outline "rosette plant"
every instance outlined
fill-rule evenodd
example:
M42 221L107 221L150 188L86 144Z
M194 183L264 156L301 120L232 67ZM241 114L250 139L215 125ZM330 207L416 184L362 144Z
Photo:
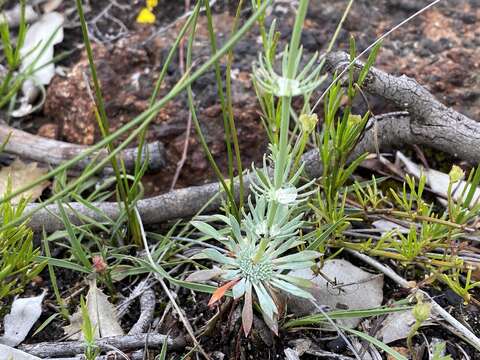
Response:
M205 222L195 221L191 223L204 234L221 242L226 250L222 252L213 248L204 249L203 255L221 265L220 271L210 274L218 276L227 283L215 290L208 305L212 305L225 295L226 291L231 290L234 299L244 298L242 314L242 324L244 332L247 336L252 328L253 318L253 302L257 301L261 312L266 323L276 334L278 330L277 323L279 312L279 305L278 296L280 292L308 299L312 298L311 294L304 289L312 286L311 281L289 275L285 272L296 269L306 268L316 265L314 260L321 256L319 252L308 250L289 252L305 244L299 233L303 224L302 213L292 218L293 208L278 204L261 197L256 199L256 206L249 200L249 214L245 214L240 224L233 216L214 215L208 218L222 221L226 226L222 232Z
M280 76L274 70L274 64L276 44L275 25L273 24L268 35L262 36L264 40L264 50L253 70L253 79L262 107L264 123L270 136L270 155L264 158L263 167L253 170L253 181L250 187L252 195L248 200L248 206L240 211L240 216L226 215L213 215L191 223L203 234L222 243L224 248L210 246L202 252L203 256L220 265L220 269L196 271L189 279L206 280L217 276L224 282L212 295L209 304L213 305L227 293L235 299L243 298L242 323L246 336L252 329L254 304L258 304L258 308L268 326L277 334L278 330L277 320L280 314L280 294L312 299L312 295L306 290L313 285L310 281L289 275L289 271L315 266L315 261L321 254L313 250L316 246L309 245L308 249L303 249L307 239L302 233L305 204L312 193L313 181L299 185L304 166L300 159L308 137L316 127L317 117L310 114L299 118L300 124L294 131L294 136L290 138L290 124L294 110L291 106L292 97L302 95L306 96L321 83L320 66L316 66L316 55L301 70L302 50L300 44L300 36L308 5L308 0L300 0L290 45L283 52ZM265 0L254 0L254 8L259 5ZM300 130L301 139L294 140Z

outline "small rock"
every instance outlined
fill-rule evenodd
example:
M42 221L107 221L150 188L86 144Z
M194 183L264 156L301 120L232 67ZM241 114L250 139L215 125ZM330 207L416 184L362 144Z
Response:
M454 305L459 305L463 303L463 298L457 294L452 290L451 289L447 289L444 294L446 301L451 305L456 306Z
M336 354L341 353L342 353L347 349L347 345L342 337L337 337L336 339L329 341L326 345L329 351L330 351Z
M51 139L56 139L58 135L59 130L57 124L49 123L48 123L41 126L38 131L37 134L39 136Z

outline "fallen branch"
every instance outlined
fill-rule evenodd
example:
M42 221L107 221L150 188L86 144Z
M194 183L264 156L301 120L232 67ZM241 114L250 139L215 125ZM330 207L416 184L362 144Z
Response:
M351 160L366 152L375 152L377 147L382 150L400 148L407 145L426 145L474 163L480 163L480 124L473 120L441 104L425 89L414 80L404 76L395 77L372 67L364 85L365 90L389 100L409 111L385 114L371 119L364 135L351 155ZM221 190L219 183L215 182L207 185L190 187L172 191L155 197L139 200L138 209L145 225L154 224L177 218L189 217L195 214ZM56 205L51 205L32 215L30 226L37 231L45 227L47 233L63 228ZM310 150L303 157L307 177L314 178L322 175L322 167L317 150ZM341 53L333 53L326 58L332 72L348 65L348 55ZM120 213L119 205L113 201L93 204L113 220L117 219ZM96 212L78 203L68 204L77 212L97 220L103 221ZM206 207L207 211L217 209L221 204L222 198L218 196ZM80 220L75 216L75 212L70 210L67 215L73 223L79 224ZM248 194L248 187L252 179L251 176L245 176L245 189ZM32 203L27 210L33 210L36 205ZM361 64L357 63L355 68L360 68Z
M373 67L362 86L364 90L371 94L380 96L396 105L410 114L410 128L408 144L416 144L429 146L475 164L480 163L480 123L442 104L425 88L415 80L404 75L399 77L393 76ZM349 63L349 55L343 52L335 52L327 55L326 63L332 73L336 72L340 73ZM356 73L364 66L358 61L354 66ZM396 131L394 126L392 131Z
M54 166L58 166L64 162L69 160L87 150L87 146L73 144L46 138L31 134L21 130L4 125L0 125L0 144L7 142L4 149L5 152L16 155L22 158L33 160ZM165 164L165 149L161 142L156 141L147 145L149 169L154 170L160 170ZM135 167L135 162L138 153L137 148L129 148L122 151L118 157L124 161L127 170L131 170ZM108 154L105 149L95 154L87 157L76 164L74 170L82 170L91 163L95 158L98 162ZM104 168L105 172L113 171L108 167ZM142 154L142 159L145 159L145 154Z
M137 322L133 325L128 334L131 335L146 333L148 330L153 320L156 301L155 292L150 288L146 289L140 297L140 308L141 312Z
M182 337L172 338L172 337L160 334L150 333L152 334L143 334L120 336L107 337L96 340L96 344L102 352L106 352L110 351L114 348L124 351L129 351L144 348L146 344L152 348L161 348L166 340L168 348L174 350L180 350L184 348L186 344ZM51 358L69 356L73 356L84 353L85 347L85 341L68 341L66 342L46 342L34 344L22 345L19 349L34 356L42 358Z

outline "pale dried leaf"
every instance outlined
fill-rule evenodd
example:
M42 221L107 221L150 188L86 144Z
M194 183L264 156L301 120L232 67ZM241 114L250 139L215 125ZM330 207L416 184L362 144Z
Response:
M396 161L401 164L405 171L418 179L423 173L426 179L426 183L431 189L435 193L440 195L444 198L446 198L448 194L448 189L450 181L450 178L448 174L432 169L425 169L424 167L417 164L412 161L400 152L397 152L396 157ZM470 185L465 181L461 180L453 184L452 198L456 201L463 201L466 196L470 189ZM480 200L480 189L477 188L472 199L471 205L473 205ZM445 199L440 199L441 203L446 205ZM465 197L462 198L462 193L464 193Z
M112 336L123 335L123 331L118 321L118 317L114 307L108 300L108 298L97 286L95 280L89 280L89 291L86 297L86 303L89 315L92 325L96 330L95 337L99 338ZM82 317L80 308L70 317L70 325L63 328L65 332L72 340L82 340L83 336L81 332Z
M246 337L250 332L252 327L253 321L253 310L252 297L252 293L251 284L250 286L245 293L244 304L242 311L242 326Z
M31 183L47 173L49 171L43 168L39 168L37 163L33 162L27 164L17 158L10 166L4 167L0 170L0 196L6 193L9 176L11 178L12 188L12 192L17 190ZM12 199L12 203L18 203L21 197L27 198L31 201L33 201L40 197L43 191L43 190L50 184L46 181L24 192L20 195Z
M311 269L305 269L292 271L288 274L294 276L312 281L314 286L308 290L314 298L315 305L309 300L293 296L288 297L288 308L295 314L301 316L307 315L318 312L318 307L323 307L327 306L333 310L344 309L354 310L375 308L381 305L383 300L383 276L369 273L342 259L326 260L321 270L324 277L313 273ZM361 319L338 319L338 323L344 326L354 327L358 325ZM331 279L334 283L330 283L326 279Z
M19 350L12 347L0 344L0 359L3 360L11 360L9 359L18 360L41 360L40 358L31 355Z
M383 322L380 330L377 335L377 338L386 344L389 344L398 340L405 339L408 335L412 327L415 323L415 319L411 309L407 311L389 314Z
M21 71L26 71L33 66L33 70L39 69L31 77L35 83L42 85L48 85L55 74L55 67L52 61L54 56L54 45L63 41L63 25L64 19L63 15L57 12L50 12L43 16L28 29L21 52L22 57Z
M389 344L399 340L407 338L408 335L412 327L415 323L415 318L411 309L406 311L394 313L389 314L386 318L382 323L382 326L377 334L377 338L386 344ZM428 320L424 322L423 321L422 326L435 324L432 320Z
M193 282L203 282L214 279L223 273L223 272L224 271L217 267L212 268L214 269L200 270L196 271L192 273L187 277L186 281Z
M13 303L9 314L4 317L4 335L0 337L0 343L9 346L17 346L24 340L33 326L37 321L41 315L42 311L42 303L45 293L45 292L38 296L26 298L16 298Z
M285 358L287 360L300 360L299 353L295 350L290 348L286 348L285 350L284 348Z
M17 27L20 23L21 17L21 5L17 4L11 9L4 11L0 19L0 23L6 21L11 28ZM34 21L38 18L38 14L36 13L34 9L30 4L25 7L25 19L28 24Z

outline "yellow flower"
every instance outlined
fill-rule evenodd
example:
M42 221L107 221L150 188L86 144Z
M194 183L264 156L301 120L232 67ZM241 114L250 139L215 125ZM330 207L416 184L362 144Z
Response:
M301 129L305 132L309 134L314 130L318 122L318 118L316 114L301 114L299 118L300 126L301 124Z
M157 6L158 4L158 0L146 0L146 4L147 8L151 10Z
M145 24L152 24L154 23L156 19L155 15L151 10L147 8L143 8L138 15L136 20L138 23Z
M457 182L463 179L465 175L464 171L458 166L457 165L453 165L451 170L449 174L450 180L453 183Z
M356 125L361 123L363 119L362 120L362 116L358 115L350 114L348 118L348 124L351 126Z

